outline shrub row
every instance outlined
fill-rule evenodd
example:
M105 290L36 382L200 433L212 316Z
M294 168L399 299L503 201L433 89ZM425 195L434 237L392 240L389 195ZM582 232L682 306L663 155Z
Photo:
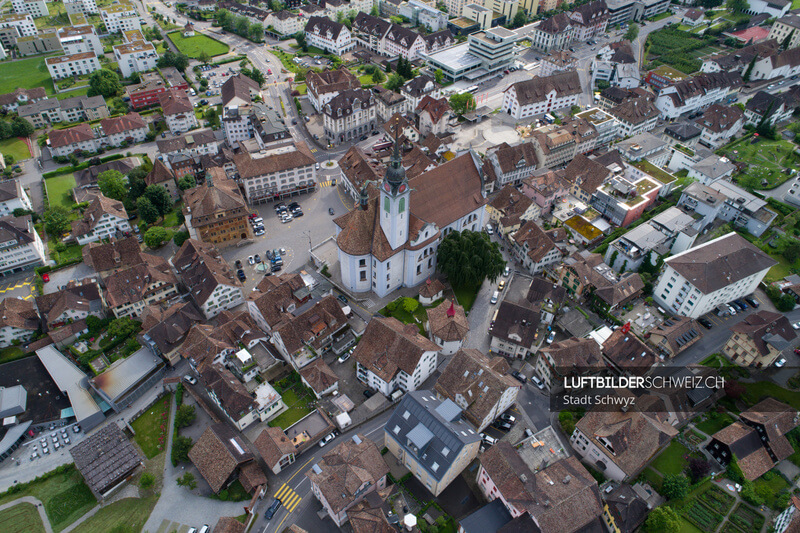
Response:
M85 169L91 166L91 161L86 161L78 165L72 165L68 167L63 167L43 174L42 178L47 179ZM114 154L112 155L100 158L100 163L103 163L120 159L126 157L124 154Z

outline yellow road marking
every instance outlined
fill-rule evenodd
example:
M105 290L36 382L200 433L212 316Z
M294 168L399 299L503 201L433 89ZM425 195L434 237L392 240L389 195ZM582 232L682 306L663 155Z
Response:
M289 500L289 501L286 505L288 512L292 513L302 499L299 495L295 494L294 494L293 498Z
M289 488L287 484L284 484L278 491L275 495L276 498L280 499L287 491L287 490L291 490L290 487Z
M310 462L314 460L315 459L311 458L305 464L299 468L297 472L290 477L286 482L288 484L289 480L290 481L306 467Z

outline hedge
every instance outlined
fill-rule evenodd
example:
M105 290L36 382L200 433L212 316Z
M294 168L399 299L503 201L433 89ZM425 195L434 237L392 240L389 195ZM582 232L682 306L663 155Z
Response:
M234 57L225 59L212 63L211 62L211 66L217 66L233 62L239 62L243 60L243 59L247 59L249 58L245 55L239 55Z
M91 165L89 161L86 161L76 166L64 167L42 174L43 179L47 179L70 173L88 168ZM120 159L126 157L124 154L114 154L112 155L100 158L100 164Z

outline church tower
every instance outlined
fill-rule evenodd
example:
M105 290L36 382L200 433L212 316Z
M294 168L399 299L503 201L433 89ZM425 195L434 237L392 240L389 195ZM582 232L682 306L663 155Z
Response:
M393 154L380 190L379 208L380 214L380 225L392 249L396 249L404 245L408 241L410 189L399 151L399 124L396 125L394 148Z

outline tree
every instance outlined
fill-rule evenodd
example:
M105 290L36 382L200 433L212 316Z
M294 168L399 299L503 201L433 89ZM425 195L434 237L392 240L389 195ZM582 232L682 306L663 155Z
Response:
M341 23L339 24L344 23L345 18L346 20L346 15L344 11L339 11L336 16L336 22Z
M138 213L142 220L148 224L154 223L159 217L159 211L146 196L141 196L136 201L136 206Z
M755 55L752 59L744 73L742 77L745 82L749 81L752 71L759 56Z
M744 13L748 11L750 7L747 0L726 0L726 6L729 10L733 12Z
M209 126L213 128L219 126L219 120L217 112L214 107L209 107L204 116L207 121Z
M128 78L129 82L132 84L137 84L141 82L141 78L139 72L133 72Z
M108 170L101 173L98 177L98 186L101 193L107 197L120 201L122 201L128 193L128 187L126 186L124 174L116 170Z
M304 52L308 52L308 46L304 32L301 31L301 32L296 33L294 37L298 45L302 50Z
M780 46L784 49L788 49L792 41L794 33L795 33L795 29L792 29L788 35L786 37Z
M19 117L15 117L11 123L11 131L13 136L18 137L29 137L34 134L35 130L31 123L26 120Z
M248 35L251 40L255 42L262 42L264 35L264 28L263 24L259 23L252 23L248 29Z
M514 17L511 25L514 29L525 25L527 21L527 17L524 10L519 10Z
M745 478L743 473L741 469L738 464L738 459L734 453L730 462L726 468L726 477L732 481L741 484L745 482Z
M473 287L478 286L487 278L493 281L504 271L505 263L497 243L491 242L487 234L480 232L467 231L459 232L454 231L447 235L439 247L437 254L437 269L446 275L454 287Z
M179 53L177 54L168 49L157 61L158 68L173 67L183 73L188 66L190 60L185 54Z
M786 247L782 253L783 257L788 261L793 264L800 256L800 243L793 239Z
M107 330L108 338L111 339L124 338L129 336L136 331L138 323L128 317L123 317L112 320L109 324Z
M645 531L652 533L678 533L681 529L681 520L676 511L670 507L666 506L660 506L650 512L645 523Z
M689 462L689 470L692 483L697 483L709 474L711 469L708 461L701 458L691 458Z
M165 215L171 211L173 207L173 200L166 188L158 185L148 185L145 190L144 195L153 205L161 215Z
M387 81L384 85L385 88L392 91L398 92L405 82L405 81L399 74L395 73L391 73L388 77Z
M249 30L250 24L249 20L243 16L237 16L234 22L234 31L237 35L242 36L246 36Z
M667 499L681 499L685 497L689 490L689 479L682 474L669 474L664 477L661 492Z
M190 472L186 472L183 476L179 477L176 481L179 486L185 486L192 490L193 490L197 487L197 483L194 475ZM180 438L187 439L187 437L177 437ZM188 460L188 450L187 452L187 462ZM188 439L190 443L191 446L191 439Z
M195 421L196 417L195 407L192 405L181 405L178 409L175 419L175 423L178 428L186 427L190 425Z
M746 391L745 386L741 384L741 383L734 379L725 379L724 390L727 397L735 400L739 399Z
M69 232L71 226L69 218L69 211L61 205L55 205L46 210L41 218L43 218L45 231L52 237L57 238L66 233Z
M462 93L460 94L455 94L450 97L449 102L450 106L457 115L461 115L475 108L475 101L474 96L470 93Z
M193 188L197 186L195 178L190 174L188 174L178 180L178 186L180 190L187 190Z
M419 301L413 298L405 297L402 302L403 310L412 315L419 305Z
M379 8L377 4L374 4L370 12L370 15L374 17L378 17L380 16L380 12Z
M177 247L181 247L185 241L189 239L189 233L186 231L180 231L175 233L173 237L173 241Z
M211 56L204 50L202 50L199 54L197 58L202 64L207 64L211 61Z
M154 249L161 247L171 236L167 230L160 226L153 226L146 231L143 238L144 242L149 248Z
M385 74L379 69L376 68L372 73L371 77L373 82L377 84L379 84L383 82L386 78Z
M444 77L444 74L442 69L437 69L434 74L436 83L441 84Z
M262 85L265 83L266 79L262 72L258 68L254 67L251 69L242 69L242 73L260 85Z
M635 41L639 34L639 25L633 22L631 22L623 38L632 42Z
M152 473L146 472L141 477L139 481L139 486L144 490L148 490L153 487L155 481L155 477Z
M92 73L89 78L89 89L87 93L88 96L95 96L100 95L109 98L117 96L122 90L122 86L118 75L113 71L103 68Z

